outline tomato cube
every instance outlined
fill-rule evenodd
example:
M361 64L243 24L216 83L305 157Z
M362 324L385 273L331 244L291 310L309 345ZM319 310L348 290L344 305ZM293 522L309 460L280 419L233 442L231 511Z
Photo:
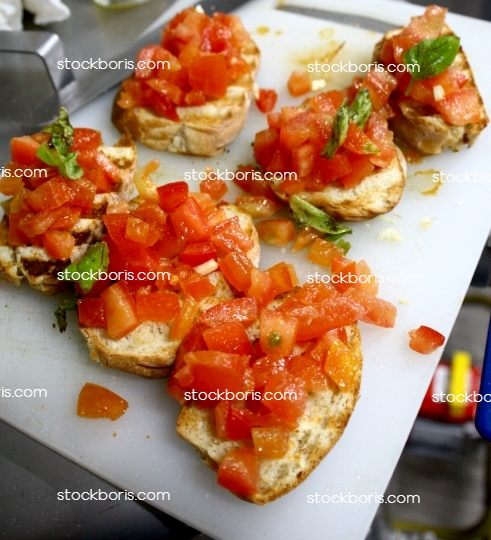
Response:
M137 312L135 301L126 282L122 280L105 289L101 294L107 326L107 330L110 337L116 340L120 339L128 334L140 325L140 321Z
M41 144L29 136L23 136L21 137L16 137L12 138L10 144L12 161L21 165L31 165L39 161L39 158L35 155L40 145Z
M243 209L250 214L252 218L268 218L272 216L281 209L281 205L265 197L255 196L241 196L237 198L235 203L238 207Z
M262 221L256 224L256 228L259 236L262 240L272 245L281 246L285 245L295 239L295 232L293 224L290 220L277 218Z
M78 311L78 321L80 326L95 327L105 328L106 324L103 302L101 298L82 298L77 301Z
M175 319L172 327L171 336L171 340L180 340L184 338L195 322L199 309L199 305L193 298L187 298L183 304L178 315Z
M245 447L234 450L229 450L219 465L217 479L218 484L227 489L239 495L250 496L258 491L260 478L259 473L259 462L252 448Z
M339 340L336 339L329 349L324 366L325 371L341 390L351 390L359 377L358 373L361 369L361 356L350 350L350 348Z
M370 324L374 324L381 327L390 328L394 327L397 313L397 308L389 302L375 297L364 290L351 288L344 293L345 296L358 303L365 309L365 313L361 318L362 321Z
M185 182L181 181L179 182L175 182L158 187L157 190L159 196L160 206L165 212L171 212L187 199L189 190L188 186Z
M200 183L200 190L201 192L209 194L213 200L218 201L222 199L228 191L228 188L224 180L218 179L214 179L208 178Z
M48 230L43 235L43 244L49 256L59 260L67 260L70 258L75 246L75 239L68 231L54 230Z
M260 320L260 342L262 350L267 354L274 358L285 357L291 355L296 341L298 324L298 320L281 312L265 309L261 311Z
M77 415L81 417L92 418L108 418L114 421L121 417L125 412L129 405L127 401L108 389L99 385L91 383L85 383L80 392L77 404Z
M418 329L409 332L410 339L409 344L410 348L419 353L424 354L430 354L443 345L445 341L445 337L441 333L429 327L421 325Z
M212 259L217 261L217 252L215 246L209 240L204 242L200 242L188 244L181 253L179 257L182 262L193 267L200 265Z
M290 93L293 97L297 97L311 91L312 85L309 77L306 72L297 71L293 71L288 79L287 86Z
M344 254L343 250L333 243L322 239L317 237L315 240L310 252L308 258L312 263L318 264L327 268L330 268L335 257L341 256ZM311 233L312 237L315 235Z
M141 288L137 293L136 298L136 307L138 315L141 321L152 321L166 323L174 319L179 314L180 308L179 296L176 293L164 291L143 293Z
M246 327L250 326L256 321L258 314L258 307L255 298L238 298L220 303L204 311L200 316L200 322L207 324L209 326L214 326L229 322L238 321Z
M306 405L307 394L305 390L303 381L283 370L272 374L268 379L263 394L262 403L283 421L292 426L296 426L299 418L303 415Z
M226 279L239 291L244 292L248 290L251 284L251 273L254 267L249 258L240 252L235 252L231 253L228 253L218 264Z
M209 239L210 233L206 217L199 205L193 197L188 197L185 201L178 206L175 210L171 212L170 217L171 222L177 235L184 237L187 243L201 242Z
M271 89L259 89L259 93L255 100L257 106L260 111L264 113L270 113L274 109L278 96L275 90Z
M246 332L243 325L238 322L229 322L208 329L203 332L203 337L209 350L229 353L233 353L241 355L253 355L253 350Z
M258 428L252 428L252 435L255 454L261 458L266 459L277 459L285 456L288 450L290 434L289 434L288 430L282 427L260 427Z

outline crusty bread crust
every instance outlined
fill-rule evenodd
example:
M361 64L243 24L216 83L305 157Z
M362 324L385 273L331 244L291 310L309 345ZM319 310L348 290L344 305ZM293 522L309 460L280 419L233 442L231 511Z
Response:
M11 247L8 242L8 217L4 215L0 223L0 278L19 286L24 278L33 288L46 295L53 295L59 293L67 287L67 283L57 279L57 274L62 271L71 263L80 259L91 244L100 240L103 235L103 226L100 218L104 213L109 204L121 199L128 200L131 196L134 189L133 178L137 163L136 147L128 137L124 136L113 146L103 146L99 149L121 170L120 183L115 186L118 191L95 195L93 209L94 218L79 220L71 232L77 241L71 257L69 261L61 261L51 258L43 247L25 246Z
M348 392L335 388L309 394L305 413L300 419L298 427L291 432L288 453L280 459L270 459L260 460L260 491L250 497L240 497L247 501L262 505L272 501L291 491L305 479L328 453L340 438L349 420L358 399L361 381L361 367L353 386ZM221 441L216 434L212 409L201 409L193 405L185 405L182 409L177 422L177 431L180 436L195 446L198 452L209 467L216 471L219 465L229 450L246 446L246 441ZM347 329L349 348L362 365L361 337L357 324L353 322Z
M141 324L126 336L118 340L112 339L104 328L81 327L80 331L87 340L90 352L91 358L108 367L131 373L147 378L163 378L170 375L180 341L170 339L172 324L146 321ZM254 241L254 246L246 254L256 267L259 262L260 247L258 235L249 214L234 205L222 206L229 218L237 216L242 230ZM214 294L200 302L200 313L215 305L234 298L234 294L220 271L215 271L207 276L216 287Z
M343 221L363 221L391 211L399 202L404 192L406 175L406 161L401 151L396 147L397 154L389 166L368 176L358 185L352 188L345 188L335 183L328 184L323 191L312 192L306 191L298 193L299 197L324 210L335 219ZM277 196L286 203L290 197L279 189L280 182L269 181Z
M245 123L253 94L254 78L259 68L260 53L254 41L251 38L242 50L242 55L251 69L250 73L242 77L229 86L225 97L207 102L204 106L184 107L176 107L181 121L174 121L158 115L150 108L139 107L123 110L117 103L120 97L121 89L116 96L113 104L112 121L121 133L125 133L153 149L177 153L210 157L221 153L227 145L236 138Z
M404 101L396 109L396 116L389 121L389 126L397 138L414 148L422 155L432 155L439 154L448 148L457 152L463 144L472 145L482 130L487 126L488 119L482 98L478 90L480 105L480 122L459 126L453 126L446 123L440 115L428 111L428 107L420 102L413 100ZM472 71L462 47L461 47L452 65L465 73L468 78L464 88L477 88ZM388 32L375 47L372 61L379 62L382 48L386 40L401 32L402 28ZM445 24L442 35L454 35L451 29Z

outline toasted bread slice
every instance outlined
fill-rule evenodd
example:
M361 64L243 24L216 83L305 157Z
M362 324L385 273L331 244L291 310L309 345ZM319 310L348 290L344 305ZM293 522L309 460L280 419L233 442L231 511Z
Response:
M260 461L260 490L250 497L240 497L245 500L261 505L272 501L289 492L303 481L329 452L342 435L358 399L361 380L361 368L357 373L355 382L349 391L334 389L309 393L306 409L299 421L298 426L290 435L289 448L285 456L278 459L265 459ZM216 432L213 410L200 408L194 405L184 405L178 418L177 431L180 436L195 446L198 452L210 468L216 471L228 451L246 446L246 441L219 440ZM357 324L354 323L347 327L348 345L352 353L362 362L361 338Z
M128 372L147 378L162 378L170 375L177 351L181 340L171 340L171 324L145 321L126 336L118 340L112 339L105 329L99 328L84 327L80 328L82 334L87 340L90 351L91 358L109 367ZM237 215L242 229L254 242L254 246L246 254L256 267L259 262L260 249L258 236L250 216L239 208L233 205L222 206L229 218ZM220 271L209 273L208 278L216 287L214 294L200 302L200 313L215 305L234 298L234 294Z
M151 108L137 107L123 110L117 103L120 98L121 90L115 97L112 113L112 122L120 131L154 149L175 153L202 156L213 156L221 153L230 142L234 140L241 130L246 120L253 93L254 79L260 65L260 53L254 41L250 39L242 49L241 55L250 67L250 72L236 81L228 87L226 96L208 102L201 106L177 107L177 112L181 121L174 121L158 115Z
M388 212L396 206L401 198L405 188L406 170L406 161L401 151L396 147L397 154L389 166L384 169L375 172L368 176L358 185L352 188L345 188L335 183L328 184L322 191L313 192L305 191L298 193L299 197L324 210L335 219L343 221L364 221ZM284 202L288 202L289 196L279 189L280 181L270 181L277 196Z
M11 247L8 242L8 218L5 214L0 223L0 277L13 284L19 286L24 278L33 288L46 295L53 295L65 289L68 283L57 279L57 274L62 271L71 263L80 259L91 244L100 240L103 235L103 224L100 218L105 212L108 205L121 199L128 200L131 196L134 189L133 178L137 162L136 148L133 142L124 136L113 146L101 146L100 149L121 171L119 184L115 186L118 190L110 193L96 194L93 205L93 218L80 219L71 232L75 238L76 244L71 257L68 261L56 260L49 256L44 248L33 246L23 246Z
M481 131L486 127L488 120L481 95L478 91L480 104L480 122L460 126L454 126L446 123L439 113L429 113L428 106L415 100L404 101L396 109L396 117L389 121L389 126L397 138L415 149L422 155L432 155L439 154L448 148L456 152L465 144L471 146ZM472 71L462 47L461 47L452 65L465 73L468 79L463 88L477 88ZM389 31L375 47L373 57L373 62L380 62L381 52L385 41L400 33L402 28ZM442 35L455 35L448 26L444 25Z

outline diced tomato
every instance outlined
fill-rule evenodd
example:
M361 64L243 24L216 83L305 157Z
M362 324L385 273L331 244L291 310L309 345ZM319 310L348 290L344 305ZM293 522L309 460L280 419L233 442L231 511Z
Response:
M111 180L112 182L116 183L120 182L121 178L121 172L119 168L101 151L95 153L95 160L97 164Z
M283 457L288 452L290 434L289 434L288 430L282 427L261 427L252 429L252 437L254 445L254 450L256 455L263 459L277 459Z
M75 239L68 231L54 230L48 230L43 235L43 245L49 255L54 258L60 260L69 260L75 246Z
M95 327L105 328L106 324L103 302L101 298L82 298L77 301L78 311L78 321L80 326Z
M281 419L291 426L296 426L299 419L305 411L307 394L305 390L305 386L302 380L295 377L288 372L283 370L272 374L268 379L263 394L262 403Z
M125 336L139 326L140 322L137 312L135 301L126 282L123 279L104 290L101 294L107 326L107 331L110 337L117 340Z
M247 212L254 218L268 218L272 216L281 209L281 205L265 197L249 196L241 196L237 198L235 203L238 207L243 209Z
M182 290L185 296L191 296L195 301L200 302L214 294L216 290L216 286L211 283L207 276L203 276L195 274L192 274L182 282Z
M261 271L256 268L253 268L251 274L251 285L246 294L249 297L255 298L260 309L265 306L277 296L278 292L274 284L274 282L269 273Z
M310 98L309 103L313 110L317 113L327 114L332 117L335 117L339 108L343 102L345 98L342 92L336 90L332 90L327 92L323 92L314 96Z
M343 250L333 243L322 239L317 237L315 240L310 252L309 251L308 259L316 264L318 264L327 268L331 267L333 259L344 254Z
M377 153L380 151L361 129L354 123L350 121L346 138L342 146L351 152L358 154L372 154Z
M298 285L299 281L295 268L292 264L288 264L284 262L280 262L267 270L267 272L272 278L277 294L281 294L289 291Z
M265 309L261 311L260 320L260 339L261 349L267 354L273 358L285 357L291 355L296 341L298 325L298 320L282 312Z
M226 255L218 264L225 277L238 291L243 292L247 291L251 285L251 273L254 267L250 259L240 252L231 252Z
M71 192L71 199L70 201L72 205L80 206L82 208L88 210L92 208L93 203L96 192L96 186L94 185L88 180L84 178L82 178L76 181L72 181L68 184Z
M219 438L231 440L240 440L251 437L251 424L253 417L253 413L249 410L226 401L223 401L218 404L215 410L216 431Z
M132 213L133 215L150 224L156 226L161 225L166 225L166 215L159 205L153 202L147 201L143 201ZM115 213L121 213L120 211Z
M141 321L152 321L166 323L174 319L179 314L180 308L179 296L176 293L163 291L142 293L141 290L137 292L136 299L136 307L138 315Z
M182 181L178 182L175 182L158 187L157 190L159 195L160 207L166 212L171 212L188 197L188 193L189 189L186 183Z
M24 183L22 177L10 176L3 176L0 180L0 193L7 196L11 196L21 192L24 187Z
M220 98L226 95L228 83L226 62L223 54L213 54L215 53L205 54L203 53L192 60L189 66L189 84L196 90L200 90L206 95L215 98Z
M279 130L280 129L282 124L281 113L277 112L273 113L274 112L270 112L268 113L267 114L267 120L269 128L271 128L275 130Z
M29 136L24 136L12 138L10 144L12 161L21 165L31 165L39 161L39 158L35 155L40 145L41 144Z
M262 178L261 173L252 165L246 165L244 166L239 166L236 171L233 181L236 185L247 193L251 193L252 188L255 183L257 177Z
M256 228L259 236L263 241L273 245L282 246L287 244L296 238L293 223L289 220L276 218L278 219L271 219L262 221L256 224Z
M88 128L74 128L74 134L72 147L72 151L76 151L95 150L102 145L102 139L100 131Z
M151 88L160 94L166 97L171 103L175 105L179 105L183 104L184 100L184 92L177 85L170 82L166 80L159 78L151 78L146 80L146 84Z
M419 353L424 354L430 354L443 345L445 341L445 337L437 331L427 326L420 326L418 329L410 331L409 334L410 339L409 344L410 348Z
M248 235L243 232L237 217L233 217L222 223L214 230L210 240L218 249L226 253L239 251L246 252L254 247L254 242Z
M351 390L358 379L361 368L361 356L350 350L348 346L336 339L332 344L329 350L324 366L325 371L341 390Z
M207 216L211 214L216 211L216 207L211 197L208 193L194 192L190 192L189 195L194 198L199 205L204 214Z
M199 321L210 326L214 326L229 322L239 322L246 327L250 326L254 323L258 316L258 307L255 298L238 298L220 303L208 309L201 314Z
M29 191L26 195L26 199L33 209L39 212L52 209L57 208L70 201L72 197L72 193L66 181L62 177L57 177L44 183L33 191Z
M201 192L209 194L213 200L217 201L222 199L228 190L226 183L220 179L214 179L208 178L200 183L200 190Z
M180 340L184 338L195 322L199 308L199 304L191 298L187 298L183 304L174 322L171 333L171 340Z
M208 239L210 235L210 231L208 226L206 217L199 205L193 197L187 197L176 209L171 212L170 217L171 222L177 235L184 237L187 243L201 242Z
M108 389L99 385L91 383L85 383L80 392L77 404L77 415L81 417L92 418L108 418L114 421L121 417L125 412L129 405L127 401Z
M378 282L377 277L373 274L365 261L362 260L357 263L357 268L359 284L359 288L367 292L373 296L376 296L378 292Z
M179 256L181 261L193 267L200 265L210 260L210 259L217 260L217 252L215 246L209 240L204 242L192 243L186 246Z
M246 332L243 325L238 322L229 322L208 329L203 333L203 337L209 350L244 355L253 355L253 350Z
M278 96L275 90L271 89L259 89L259 93L258 97L256 97L255 101L258 108L261 112L266 113L270 113L274 109Z
M254 143L254 157L257 163L264 168L268 167L278 146L279 139L279 135L277 131L270 128L256 133Z
M66 230L71 231L79 219L81 214L81 208L73 207L65 207L66 211L63 215L54 221L50 227L50 229L62 230Z
M367 88L369 92L374 111L379 111L387 102L392 92L397 86L397 79L387 71L383 70L383 71L372 70L363 81L362 88Z
M348 157L352 170L349 174L341 177L340 180L344 187L348 188L352 188L358 185L368 176L374 171L375 167L369 156L353 154L350 154Z
M307 73L299 71L293 71L288 79L287 86L290 93L293 97L297 97L301 95L305 94L311 91L312 85Z
M191 89L185 96L184 99L185 104L191 106L203 106L206 102L206 98L204 93L200 90Z
M316 162L315 167L319 172L323 184L327 184L335 181L347 175L352 172L352 165L347 155L345 154L336 153L331 160L320 157L320 155Z
M299 147L306 142L312 134L312 128L315 123L315 114L310 110L298 111L294 116L283 122L280 134L280 142L283 147L291 151L292 150Z
M145 244L147 241L149 236L150 226L149 224L136 217L130 215L127 219L126 225L125 236L126 239L131 241Z
M139 51L137 58L136 64L135 77L138 79L147 79L152 77L154 69L155 68L151 67L154 55L154 54L158 46L153 44L149 44Z
M383 327L390 328L394 327L397 310L395 306L389 302L375 297L364 290L351 288L346 291L345 295L365 308L365 313L361 319L364 322Z
M219 465L218 470L217 481L219 485L239 495L248 496L252 495L258 491L260 478L259 473L259 462L252 448L245 447L234 450L229 450Z
M30 238L40 235L46 232L58 219L67 215L67 206L61 206L61 207L43 211L36 214L29 213L21 217L21 218L17 223L17 227L26 235ZM12 214L10 220L14 217Z
M320 238L324 234L311 227L308 226L301 229L297 236L295 243L292 249L293 252L301 251L307 247L311 243L318 238Z
M467 88L455 92L442 100L436 102L436 107L442 116L445 122L452 125L461 126L468 124L477 123L481 120L481 104L477 88Z
M320 362L310 357L302 356L294 356L288 361L287 366L289 373L303 381L307 392L315 392L329 389L328 378L323 368L323 361ZM326 349L323 360L324 360L327 353Z

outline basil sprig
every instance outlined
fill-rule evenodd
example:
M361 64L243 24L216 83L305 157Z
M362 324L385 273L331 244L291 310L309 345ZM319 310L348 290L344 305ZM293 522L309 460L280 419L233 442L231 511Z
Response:
M83 170L77 162L77 152L71 152L69 151L73 143L74 130L69 121L67 110L61 107L59 118L50 125L45 127L42 132L51 133L51 138L49 142L42 143L36 152L36 156L42 161L48 165L57 167L62 176L73 180L77 180L83 176Z
M346 138L348 130L349 120L349 114L347 104L345 99L337 112L334 122L332 134L321 153L321 156L330 160L333 158L338 148L342 145Z
M362 130L363 130L368 119L372 111L372 104L370 98L369 92L367 88L364 88L359 90L355 98L349 107L348 112L349 120L353 122Z
M314 228L319 231L331 235L337 235L337 239L346 234L351 234L352 230L344 225L338 223L333 218L323 211L296 195L292 195L289 201L290 207L294 215L296 221L300 227L304 227L308 226Z
M67 327L67 321L66 312L70 310L76 310L77 306L75 301L64 300L60 305L55 312L55 316L59 329L61 333L65 332Z
M106 272L108 267L109 262L108 245L104 242L100 242L90 246L86 253L80 260L69 265L63 272L65 280L74 281L78 283L84 293L87 294L91 290L93 286L100 277L101 273Z
M410 84L405 93L407 97L410 93L413 85L416 80L422 80L434 77L440 74L452 64L459 51L460 43L460 38L453 36L442 36L438 38L427 39L418 43L405 52L403 59L406 65L413 64L411 65L419 67L410 71L412 79Z

